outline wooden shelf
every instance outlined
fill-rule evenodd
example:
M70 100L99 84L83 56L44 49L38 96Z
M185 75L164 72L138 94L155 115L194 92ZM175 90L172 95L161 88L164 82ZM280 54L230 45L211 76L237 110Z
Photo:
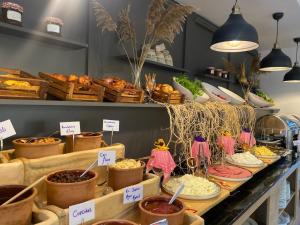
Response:
M286 207L282 209L279 209L279 218L280 216L283 212L284 211L285 211L288 206L292 201L295 196L295 192L291 193L291 196L289 200L287 200Z
M149 60L146 60L144 65L152 66L160 68L164 70L176 72L183 73L190 73L190 71L184 68L176 67L177 66L172 66L165 64ZM124 60L127 60L127 57L124 55L120 56L118 56ZM129 58L132 60L133 60L133 58Z
M26 28L13 25L1 22L0 23L0 33L13 36L24 38L26 38L38 41L45 43L52 44L62 47L73 49L79 49L88 48L88 44L84 43L77 42L72 40L66 39L62 37L58 37L42 32Z

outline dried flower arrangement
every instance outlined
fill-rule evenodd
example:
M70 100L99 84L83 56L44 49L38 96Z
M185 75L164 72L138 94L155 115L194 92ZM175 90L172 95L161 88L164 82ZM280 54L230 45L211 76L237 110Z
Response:
M190 6L186 6L175 3L171 4L166 0L152 0L148 10L148 14L146 20L146 31L139 54L137 46L137 40L135 27L130 18L130 5L123 9L121 11L119 15L119 21L116 23L111 16L103 6L103 5L96 0L92 0L91 2L94 12L96 18L97 26L101 27L102 31L115 32L126 55L130 65L132 73L132 81L137 88L141 86L140 80L142 69L146 59L147 53L152 46L160 42L166 42L172 44L177 34L178 34L182 31L182 27L188 15L192 13L193 8ZM128 49L124 46L129 41L131 48L130 55ZM133 59L129 58L131 53L133 55Z
M229 132L234 139L238 139L239 136L243 128L249 129L249 131L253 131L256 119L256 115L253 107L246 105L240 105L222 104L215 102L208 102L204 104L193 102L188 102L178 105L163 104L166 108L169 116L170 124L169 131L170 129L170 138L168 145L172 142L176 147L175 155L179 156L179 168L180 165L184 166L184 162L191 156L191 144L196 136L200 136L209 142L211 153L211 158L213 163L218 162L222 157L222 152L217 143L217 139L224 131Z
M238 68L231 62L226 59L224 59L224 64L225 70L229 72L231 74L235 75L241 86L243 91L245 100L248 101L248 97L250 92L252 88L256 88L259 87L259 77L261 74L265 74L265 72L259 70L260 66L260 57L261 56L257 55L253 57L252 56L250 68L247 75L246 63L248 63L245 61L241 64L239 68Z

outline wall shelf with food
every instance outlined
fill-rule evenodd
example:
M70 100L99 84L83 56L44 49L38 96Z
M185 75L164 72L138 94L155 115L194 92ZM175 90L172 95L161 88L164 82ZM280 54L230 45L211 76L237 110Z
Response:
M10 69L4 68L0 68L0 98L9 99L46 99L47 95L48 86L48 82L44 80L38 78L28 73L21 70Z
M77 101L92 101L99 102L103 101L104 91L103 87L95 83L91 76L87 75L83 75L79 76L75 74L66 75L54 73L54 74L39 72L39 76L49 82L49 89L48 93L62 100Z
M116 76L107 76L103 78L95 81L98 84L105 88L104 97L104 99L112 102L125 103L143 103L144 101L144 90L141 89L136 87L131 83Z

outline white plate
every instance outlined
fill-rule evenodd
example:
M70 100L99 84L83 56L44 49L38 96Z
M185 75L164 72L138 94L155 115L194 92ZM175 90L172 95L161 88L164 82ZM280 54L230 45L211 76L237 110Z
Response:
M197 101L195 102L203 103L209 100L209 96L205 93L204 92L202 96L196 96L196 99L195 97L192 93L191 91L184 87L180 84L175 81L175 77L173 77L173 84L174 88L183 94L187 99Z
M211 183L214 183L217 187L217 191L215 193L208 195L201 195L203 196L197 195L199 196L191 195L184 195L180 194L178 197L183 199L194 200L206 200L217 197L219 194L220 196L221 191L221 187L217 184L213 182ZM163 188L168 194L173 195L174 193L173 191L168 189L165 185L162 185ZM169 179L173 179L175 178L171 178Z
M274 103L272 103L268 102L259 96L251 92L249 94L249 99L250 103L256 107L262 108L274 106Z
M218 85L218 89L219 89L230 99L230 103L234 104L235 105L241 105L245 103L245 100L241 97L235 93L223 87L219 86Z
M230 164L243 167L254 168L262 167L266 164L263 162L259 164L247 164L239 163L234 161L230 158L226 157L226 162L230 163Z
M208 84L209 83L202 82L203 87L205 91L207 94L211 99L212 100L224 103L226 103L230 102L230 100L226 94L217 88L212 85ZM217 96L218 95L219 95L225 98L226 100L223 99Z

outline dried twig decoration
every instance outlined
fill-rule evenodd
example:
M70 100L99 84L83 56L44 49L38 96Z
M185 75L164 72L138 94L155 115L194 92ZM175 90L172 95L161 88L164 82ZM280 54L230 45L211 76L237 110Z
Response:
M181 5L176 3L172 4L167 3L167 0L152 0L152 1L149 7L146 22L146 31L139 56L138 54L136 32L134 25L130 18L130 5L121 11L119 15L119 22L115 23L111 16L97 0L92 0L92 5L97 22L97 26L102 28L102 31L113 31L117 33L121 45L126 55L131 67L132 73L132 81L136 87L141 87L140 78L143 66L149 49L155 44L162 41L173 43L176 36L178 34L182 31L182 27L188 15L192 13L192 7ZM130 42L133 60L132 61L125 46L125 42Z

